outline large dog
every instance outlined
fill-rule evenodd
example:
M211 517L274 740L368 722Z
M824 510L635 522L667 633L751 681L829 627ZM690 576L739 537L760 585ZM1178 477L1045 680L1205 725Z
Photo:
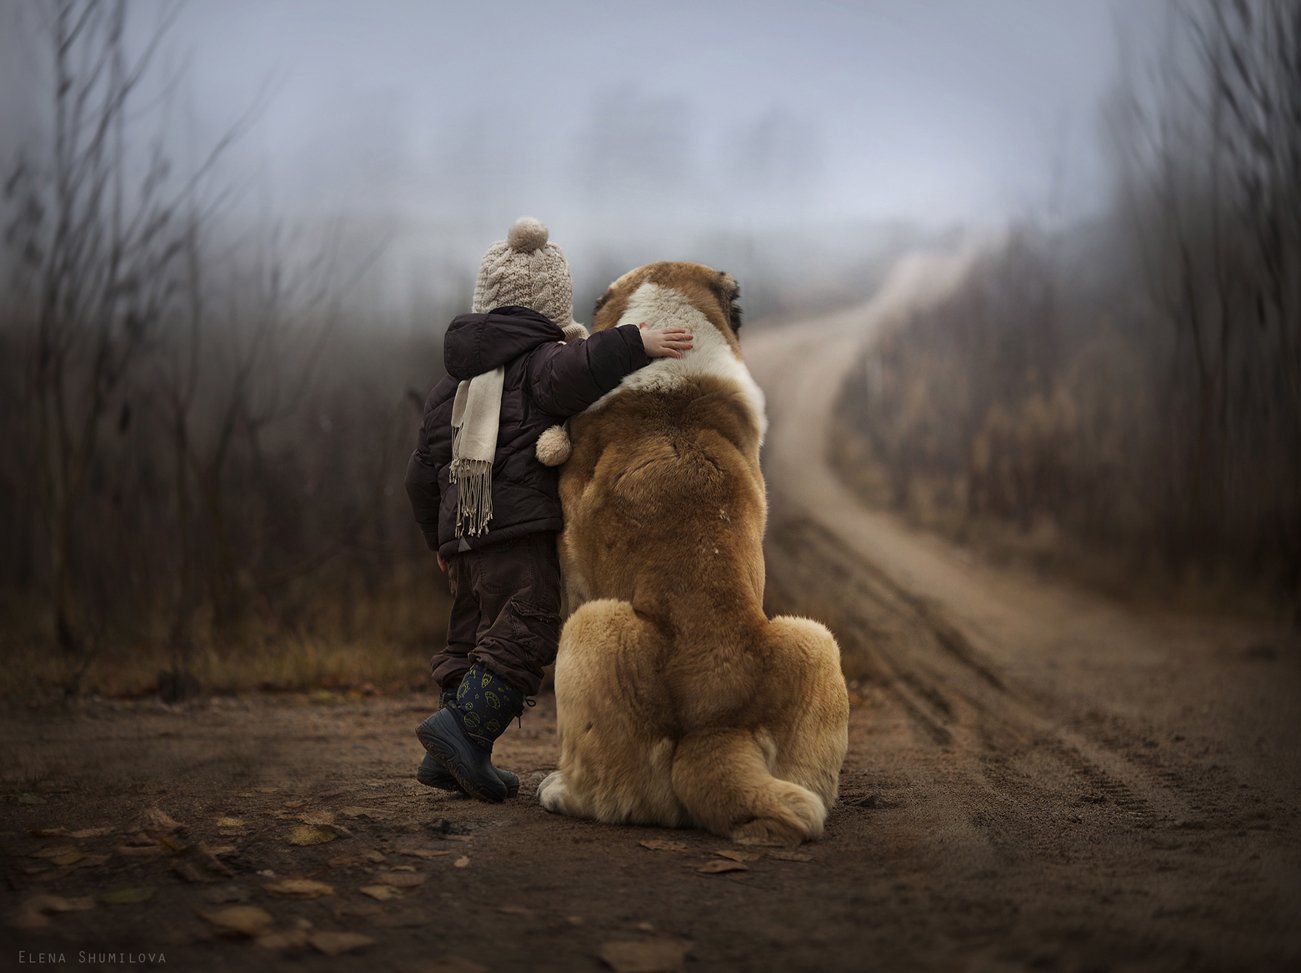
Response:
M847 747L848 704L837 644L826 627L804 618L767 618L763 611L765 494L758 456L766 427L763 396L740 358L738 288L731 276L693 263L663 262L641 267L616 280L597 304L593 330L646 321L653 327L678 326L692 330L695 345L682 359L660 359L634 373L569 425L574 449L559 482L567 525L559 543L572 614L562 631L555 674L561 752L559 768L539 785L540 802L550 811L611 822L700 827L740 843L790 845L819 836L838 789L838 775Z

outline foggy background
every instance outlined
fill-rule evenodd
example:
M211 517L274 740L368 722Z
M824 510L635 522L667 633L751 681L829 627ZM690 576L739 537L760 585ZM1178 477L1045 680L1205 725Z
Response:
M956 297L870 350L845 398L836 461L865 499L962 542L1117 588L1142 578L1301 602L1301 203L1301 8L1284 0L1241 2L890 2L555 4L0 0L0 172L4 172L0 374L0 600L9 692L154 691L175 699L199 688L416 685L445 628L446 592L412 523L400 482L425 393L441 375L441 331L469 303L481 252L523 214L542 218L572 263L578 321L614 277L652 259L698 260L737 276L748 320L777 323L863 302L904 252L976 237L989 251Z
M341 232L358 247L383 246L366 290L366 304L410 316L424 311L450 291L468 300L479 253L523 213L543 218L574 265L582 321L605 284L631 266L668 256L724 265L740 278L751 269L813 279L802 298L835 299L858 255L907 235L1049 211L1061 221L1090 213L1105 200L1111 183L1098 133L1098 104L1118 76L1117 36L1148 45L1160 5L1057 2L658 3L651 7L589 2L488 5L417 2L201 2L168 4L131 2L127 39L140 50L164 19L174 19L140 101L161 97L170 151L192 163L236 124L242 134L223 156L222 181L238 188L226 212L232 224L278 219L310 233ZM4 81L6 158L18 144L48 137L49 68L43 47L23 41L49 16L8 0ZM140 136L164 120L140 117Z

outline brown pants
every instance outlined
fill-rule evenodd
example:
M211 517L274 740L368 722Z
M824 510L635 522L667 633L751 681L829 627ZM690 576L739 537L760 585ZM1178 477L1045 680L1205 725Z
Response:
M465 672L477 661L531 697L540 689L544 667L555 661L560 628L561 586L555 533L536 533L487 548L460 553L448 560L448 574L453 600L446 647L432 658L433 678L445 689L456 688Z

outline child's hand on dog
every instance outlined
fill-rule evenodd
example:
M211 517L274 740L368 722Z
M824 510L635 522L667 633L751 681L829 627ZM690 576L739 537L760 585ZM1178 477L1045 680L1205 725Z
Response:
M693 348L693 335L688 329L678 327L659 329L653 329L643 321L639 326L646 355L651 358L682 358L684 352Z

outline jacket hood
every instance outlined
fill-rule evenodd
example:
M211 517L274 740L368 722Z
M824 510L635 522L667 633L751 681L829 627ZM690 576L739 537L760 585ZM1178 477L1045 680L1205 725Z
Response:
M504 306L486 313L464 314L455 318L449 326L444 339L444 363L447 374L458 381L468 379L501 366L545 343L565 340L564 331L545 316L526 307Z

